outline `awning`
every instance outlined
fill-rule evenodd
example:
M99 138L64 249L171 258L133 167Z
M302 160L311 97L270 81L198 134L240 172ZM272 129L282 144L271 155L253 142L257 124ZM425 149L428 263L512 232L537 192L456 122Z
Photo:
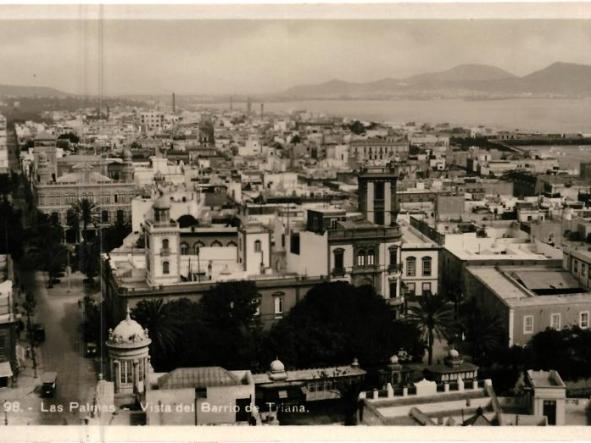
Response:
M12 377L13 373L11 367L10 362L0 362L0 378L7 377Z

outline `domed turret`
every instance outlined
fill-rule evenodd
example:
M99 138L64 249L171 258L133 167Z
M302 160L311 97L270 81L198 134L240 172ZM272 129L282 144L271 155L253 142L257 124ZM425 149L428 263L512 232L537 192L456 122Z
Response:
M143 329L141 325L130 317L130 311L128 309L126 318L119 323L114 329L109 331L109 336L108 340L109 344L143 344L147 341L150 342L147 329Z
M150 368L149 346L151 342L147 329L143 329L139 323L132 319L128 307L126 318L119 323L113 330L109 330L109 335L106 343L108 351L110 380L114 382L115 403L128 401L128 395L143 395L149 386L146 382Z
M450 367L456 367L462 364L463 363L463 359L459 352L454 348L451 348L448 353L448 354L444 359L445 364Z
M269 369L269 376L271 380L283 380L287 378L287 374L285 370L284 364L278 359L276 358L275 360L271 362Z

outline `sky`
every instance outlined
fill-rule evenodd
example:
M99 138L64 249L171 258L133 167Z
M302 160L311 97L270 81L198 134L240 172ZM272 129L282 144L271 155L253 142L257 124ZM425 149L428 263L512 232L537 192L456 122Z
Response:
M96 94L102 88L104 95L141 94L202 94L206 95L275 93L297 85L323 82L334 79L358 82L371 81L389 77L400 78L415 74L445 70L459 64L474 63L494 65L518 75L524 75L557 61L591 64L591 25L590 21L562 20L383 20L304 20L290 21L268 20L102 20L0 20L0 84L47 86L78 94Z

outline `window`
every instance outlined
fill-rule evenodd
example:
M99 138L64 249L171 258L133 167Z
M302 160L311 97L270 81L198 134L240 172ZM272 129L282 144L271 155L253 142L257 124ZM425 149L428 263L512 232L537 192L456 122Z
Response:
M199 255L200 253L200 247L201 249L204 245L203 243L199 241L194 244L193 249L195 255Z
M370 266L375 264L375 254L373 249L369 249L367 253L367 264L370 265Z
M410 294L415 295L416 293L416 288L415 283L406 283L407 292Z
M375 183L374 184L374 195L376 200L383 200L384 198L384 182L377 182Z
M554 329L559 330L561 329L561 314L559 313L552 313L551 316L550 323L550 327Z
M579 324L580 328L585 329L589 327L589 312L587 311L583 312L580 312L579 315Z
M357 253L357 266L364 266L365 264L365 251L363 250L359 250Z
M236 242L232 241L230 241L227 243L227 247L237 247L237 246Z
M378 225L383 225L384 223L384 211L375 211L374 216L374 223Z
M116 217L117 223L122 224L124 221L124 211L122 210L117 210L116 215Z
M300 251L300 237L299 233L294 233L291 235L290 244L290 252L293 254L299 255Z
M406 260L406 275L410 277L412 277L416 276L416 258L414 257L408 257Z
M180 245L180 249L181 255L188 255L189 250L189 246L186 242L182 242Z
M422 260L422 270L423 276L431 276L432 274L432 258L430 257L423 257Z
M397 247L394 246L389 248L389 261L390 267L395 267L397 264Z
M162 263L163 273L164 274L166 275L170 273L170 265L168 261L165 261Z
M217 240L216 240L211 243L211 247L221 247L222 245L222 243Z
M278 316L282 316L283 312L283 296L282 292L277 294L273 295L274 305L274 313L276 317Z
M523 317L523 333L526 334L532 334L534 330L534 317L530 315L528 315Z
M101 213L101 222L106 223L109 221L109 212L107 210L103 210Z
M431 283L429 282L425 282L421 284L423 285L422 286L421 291L424 296L427 293L431 293Z
M581 266L581 276L584 277L586 276L586 269L587 265L583 263Z
M333 272L344 272L344 249L340 248L336 248L333 252L334 261Z
M573 271L575 274L578 273L578 262L577 260L573 260Z
M162 248L166 250L169 249L169 240L167 239L163 239L162 242Z
M261 242L260 240L256 240L254 243L254 248L255 252L261 252Z

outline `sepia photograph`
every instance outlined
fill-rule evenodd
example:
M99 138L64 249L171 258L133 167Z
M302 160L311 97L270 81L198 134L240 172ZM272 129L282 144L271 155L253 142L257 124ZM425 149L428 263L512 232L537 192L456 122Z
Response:
M34 440L49 441L70 428L76 441L92 429L139 429L146 442L180 428L197 440L195 426L232 426L228 440L249 440L261 427L269 439L288 426L293 440L309 429L323 439L383 430L390 439L409 427L445 427L425 435L435 439L457 427L535 427L578 429L584 437L591 415L591 6L549 4L531 18L536 6L468 5L414 5L222 5L97 5L0 6L0 406L0 434L9 442L12 430L52 426ZM459 438L497 435L464 430Z

